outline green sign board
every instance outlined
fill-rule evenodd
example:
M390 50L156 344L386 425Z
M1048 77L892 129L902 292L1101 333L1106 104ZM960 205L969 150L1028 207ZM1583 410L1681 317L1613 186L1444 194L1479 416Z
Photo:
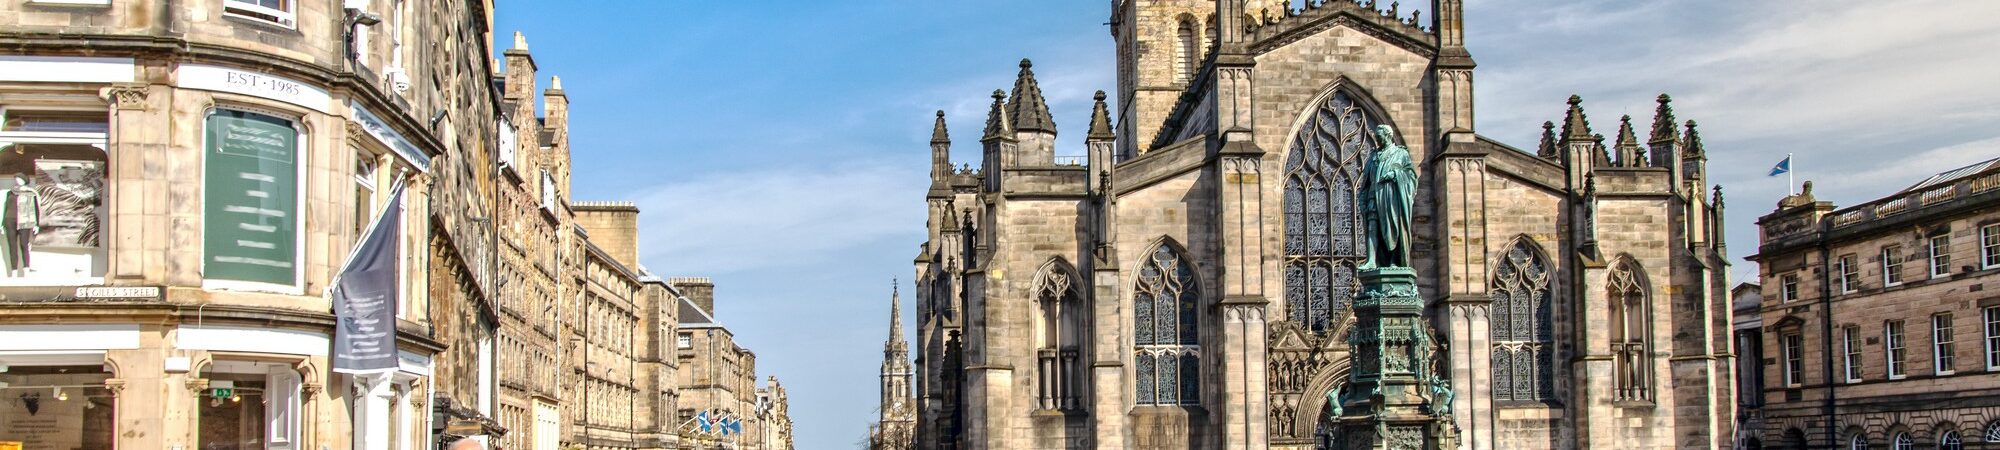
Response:
M206 279L252 282L286 286L297 285L299 206L299 135L288 120L255 113L217 109L207 120L204 186L204 271Z
M235 395L233 388L216 388L211 390L211 397L218 399L229 399Z

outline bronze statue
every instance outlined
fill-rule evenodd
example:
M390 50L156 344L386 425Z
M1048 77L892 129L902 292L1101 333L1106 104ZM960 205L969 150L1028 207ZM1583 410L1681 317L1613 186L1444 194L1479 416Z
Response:
M1372 153L1366 163L1363 176L1365 185L1360 191L1360 203L1364 222L1370 224L1367 233L1369 253L1361 268L1411 267L1412 217L1416 192L1416 176L1411 155L1406 147L1395 142L1392 129L1387 125L1378 125L1376 131L1381 148Z

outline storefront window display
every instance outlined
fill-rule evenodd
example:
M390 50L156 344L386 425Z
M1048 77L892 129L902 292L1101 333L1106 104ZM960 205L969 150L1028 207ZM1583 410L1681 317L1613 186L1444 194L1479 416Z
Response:
M107 157L104 142L109 123L102 111L42 111L14 108L5 110L5 124L0 126L0 268L0 279L67 280L69 284L88 283L102 278L106 264L104 236L107 212L105 201Z
M116 399L105 386L105 381L112 376L99 365L57 365L35 366L11 365L0 371L0 448L9 448L9 444L30 450L111 449L116 432Z

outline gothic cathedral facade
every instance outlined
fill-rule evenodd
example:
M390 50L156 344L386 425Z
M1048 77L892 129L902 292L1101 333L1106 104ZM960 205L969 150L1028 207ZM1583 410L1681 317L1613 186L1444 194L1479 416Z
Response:
M1453 386L1448 407L1461 449L1584 448L1723 448L1731 445L1734 398L1721 194L1707 185L1704 150L1694 121L1678 122L1664 94L1648 127L1621 118L1612 141L1594 131L1578 98L1571 97L1560 120L1544 124L1540 145L1525 151L1479 136L1472 115L1474 61L1463 45L1462 0L1434 0L1426 18L1367 0L1112 0L1111 31L1117 45L1116 117L1101 92L1079 156L1057 156L1057 126L1027 60L1010 92L996 91L979 143L978 167L953 167L942 111L933 130L927 238L917 259L916 447L927 449L1331 449L1327 395L1349 381L1351 312L1365 227L1357 218L1356 182L1366 156L1383 145L1371 130L1385 124L1418 164L1414 264L1439 351L1437 365Z

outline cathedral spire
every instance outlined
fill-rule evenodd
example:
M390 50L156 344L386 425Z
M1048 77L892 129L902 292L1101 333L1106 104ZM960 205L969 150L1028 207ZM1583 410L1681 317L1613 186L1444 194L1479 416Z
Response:
M885 344L885 353L893 353L888 357L899 357L907 354L906 345L903 338L900 307L899 280L892 280L892 304L889 337Z
M947 143L951 142L948 135L947 125L945 119L945 112L942 110L937 110L932 136L930 142L934 144Z
M1684 158L1694 159L1696 158L1705 159L1705 149L1701 141L1700 135L1697 130L1697 123L1693 120L1687 120L1686 125L1685 137L1687 150Z
M946 127L944 110L937 110L931 142L932 158L932 165L931 176L934 188L944 186L952 171L950 165L950 141Z
M1093 110L1088 135L1088 139L1114 139L1115 135L1111 127L1105 92L1100 90L1095 93Z
M1553 122L1546 121L1542 126L1543 130L1540 144L1537 152L1537 156L1547 159L1553 160L1559 157L1559 153L1557 149L1557 141Z
M1625 115L1621 117L1621 122L1616 141L1616 149L1618 160L1618 165L1626 167L1643 167L1647 165L1644 160L1644 156L1636 139L1636 135L1631 123L1631 115Z
M1588 120L1581 105L1582 99L1577 95L1572 95L1568 101L1568 108L1562 128L1561 140L1566 144L1574 142L1585 142L1593 139Z
M1652 127L1652 133L1649 140L1655 143L1675 140L1679 138L1674 112L1671 106L1671 97L1662 92L1657 98L1658 105Z
M992 95L993 101L982 139L986 140L1009 137L1014 128L1011 124L1006 109L1006 101L1007 95L1004 91L996 89Z
M1008 118L1017 131L1040 131L1055 134L1056 128L1045 99L1032 71L1032 62L1025 58L1020 61L1020 71L1010 96L1010 101L1006 104Z

